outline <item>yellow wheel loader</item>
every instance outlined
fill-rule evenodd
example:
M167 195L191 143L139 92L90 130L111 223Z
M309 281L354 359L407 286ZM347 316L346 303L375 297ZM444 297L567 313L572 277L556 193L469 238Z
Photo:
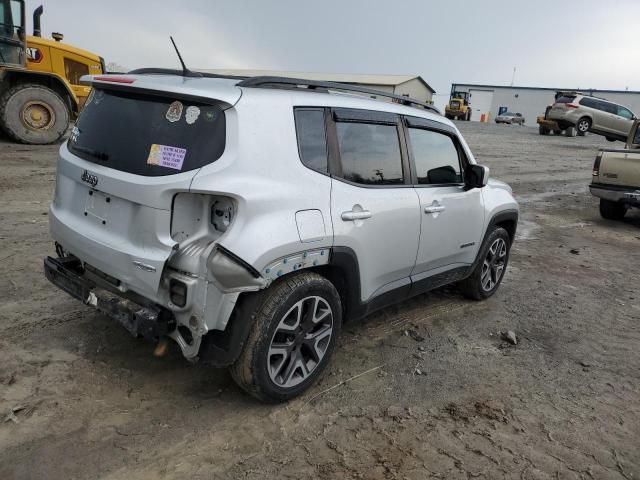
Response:
M44 7L38 7L33 14L33 36L26 35L25 0L0 0L0 126L12 140L28 144L49 144L60 140L81 109L90 92L90 87L80 85L80 76L105 73L104 59L93 53L62 43L63 34L52 33L53 39L42 38L40 19Z
M469 92L452 92L448 103L445 107L445 116L449 119L458 119L468 121L471 119L471 109L469 101Z

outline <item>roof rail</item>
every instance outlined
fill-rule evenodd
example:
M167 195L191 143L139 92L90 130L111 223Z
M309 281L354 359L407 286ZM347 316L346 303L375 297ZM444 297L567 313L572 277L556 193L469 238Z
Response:
M362 93L373 96L390 98L401 104L411 106L418 106L441 115L441 113L437 108L429 104L407 97L369 88L343 83L302 79L285 77L271 76L257 76L247 78L239 82L237 86L242 87L265 88L291 88L306 87L310 89L337 90L342 91Z
M181 70L164 68L139 68L127 72L127 74L136 74L140 75L147 74L172 75L177 75L182 76L183 74ZM230 79L243 80L251 77L243 76L223 75L210 73L200 72L195 72L206 78L213 78Z

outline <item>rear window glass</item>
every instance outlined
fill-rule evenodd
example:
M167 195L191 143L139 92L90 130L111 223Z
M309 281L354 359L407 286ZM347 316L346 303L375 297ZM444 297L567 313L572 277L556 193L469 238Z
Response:
M221 106L168 97L112 90L94 89L87 101L68 141L69 151L88 161L130 173L147 176L164 176L197 169L218 159L224 151L226 130L225 116Z
M574 101L576 97L574 96L562 96L557 99L556 98L556 103L570 103Z

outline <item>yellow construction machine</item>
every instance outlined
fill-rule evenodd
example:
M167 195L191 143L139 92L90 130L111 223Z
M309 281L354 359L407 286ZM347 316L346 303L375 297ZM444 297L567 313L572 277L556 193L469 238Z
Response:
M63 34L53 32L52 39L42 38L40 19L44 7L38 7L33 14L33 36L26 35L25 0L0 0L0 127L15 141L30 144L48 144L58 141L64 134L81 109L90 92L90 87L80 85L80 76L105 73L104 60L97 55L62 42Z
M469 101L469 92L459 92L453 91L450 96L450 99L448 103L445 107L445 116L449 119L458 119L468 121L471 119L471 109Z

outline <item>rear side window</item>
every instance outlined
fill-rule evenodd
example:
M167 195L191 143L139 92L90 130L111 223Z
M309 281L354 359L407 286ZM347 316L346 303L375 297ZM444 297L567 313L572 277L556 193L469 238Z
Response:
M388 125L348 122L336 122L336 128L344 179L357 183L368 185L396 185L404 183L400 147L397 127L393 125Z
M168 97L113 90L94 89L88 99L68 141L68 147L71 152L88 161L125 172L147 176L164 176L197 169L218 159L224 151L226 130L225 117L222 106Z
M633 119L633 114L631 111L624 107L618 106L617 109L617 115L629 120Z
M618 108L616 105L606 102L600 101L598 102L599 106L597 108L608 113L615 114L616 116L618 112Z
M592 108L598 108L598 102L595 100L591 98L585 97L583 97L580 101L579 103L584 106Z
M572 103L575 99L577 97L573 96L562 96L557 99L556 98L556 103Z
M296 129L299 153L302 163L309 168L322 173L328 173L326 130L324 109L313 109L297 108L294 113L295 117Z
M418 184L441 184L462 183L462 177L459 154L453 139L445 134L429 130L409 128L409 138L412 156L414 160Z

